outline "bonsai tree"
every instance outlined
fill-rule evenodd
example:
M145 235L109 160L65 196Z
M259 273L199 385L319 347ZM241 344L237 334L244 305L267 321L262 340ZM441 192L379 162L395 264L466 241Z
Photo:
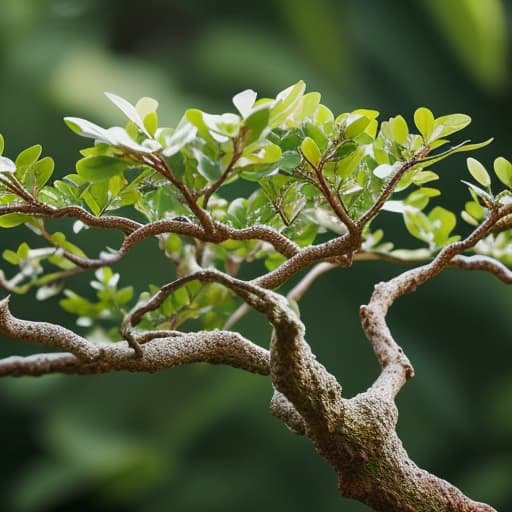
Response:
M196 362L228 365L269 377L274 391L269 410L293 432L309 437L317 453L328 461L336 472L340 494L367 504L377 511L493 512L493 507L472 500L451 484L415 466L396 433L398 413L394 398L414 373L413 366L391 333L385 318L392 304L450 267L489 272L505 283L512 283L512 272L505 266L512 262L512 164L501 156L494 161L495 184L486 168L474 158L467 158L469 196L461 215L468 226L456 234L456 215L445 207L428 205L441 191L429 185L438 178L434 165L456 153L476 150L490 143L451 142L447 139L470 124L470 117L461 113L435 117L427 107L414 112L414 130L401 115L379 123L377 111L361 109L335 116L316 92L305 93L305 84L299 81L270 100L247 89L232 98L236 112L217 115L189 109L175 128L159 126L156 100L142 97L135 106L113 94L106 95L128 118L126 126L105 129L81 118L67 117L64 121L76 133L93 141L76 164L76 173L50 182L55 165L38 144L23 151L14 159L0 156L0 228L27 227L41 239L41 246L31 247L26 243L3 251L3 259L16 270L0 274L0 283L9 294L33 291L39 301L62 293L61 308L77 316L82 333L87 326L103 327L104 341L93 340L56 324L19 319L10 311L8 294L0 302L0 333L15 340L39 343L51 351L25 357L11 356L0 361L0 376L38 376L54 373L95 374L119 371L153 372ZM354 397L344 397L341 384L314 355L315 340L306 341L306 328L301 320L299 300L321 274L337 268L346 268L362 260L383 260L398 264L396 277L377 284L367 304L360 307L361 325L382 369L372 384ZM159 241L155 246L169 261L160 274L172 276L138 291L112 270L136 245L150 237ZM272 334L268 350L236 332L236 323L252 308L271 324ZM416 242L398 249L376 225L382 211L393 212ZM122 245L93 254L79 243L85 230L116 230L122 234ZM97 300L91 301L72 291L74 277L92 271ZM228 199L237 180L249 181L249 196ZM68 219L67 233L55 230L55 219Z

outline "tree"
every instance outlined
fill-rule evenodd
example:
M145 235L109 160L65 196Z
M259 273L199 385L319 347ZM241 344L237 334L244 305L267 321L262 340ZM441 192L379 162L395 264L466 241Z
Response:
M446 138L466 127L472 121L466 114L435 116L425 107L414 112L415 134L401 115L379 123L377 111L361 109L335 117L315 92L306 93L303 81L280 92L275 99L256 99L256 92L247 89L232 98L238 113L215 115L188 109L175 129L158 126L157 101L142 97L135 106L113 94L106 95L129 119L125 127L103 128L81 118L69 117L64 120L76 134L95 140L76 164L76 172L48 185L55 165L38 144L23 151L13 160L0 156L0 228L25 226L43 240L45 247L31 248L25 241L15 250L5 249L2 258L19 269L11 278L0 272L0 284L11 293L26 293L35 288L39 301L63 293L61 308L77 316L80 327L102 326L105 340L98 342L55 324L22 320L10 313L8 296L0 301L0 333L17 340L34 342L63 351L22 357L14 356L0 360L0 376L38 376L52 373L97 374L121 370L151 372L196 362L223 364L270 377L275 391L269 409L294 432L309 437L318 453L330 462L337 474L340 494L363 502L378 511L493 511L492 506L474 502L451 484L417 467L409 458L396 433L396 394L414 374L413 366L390 332L385 316L393 303L450 267L488 271L505 283L511 283L512 197L512 164L501 156L494 161L494 172L505 189L495 194L488 170L473 157L466 160L472 181L464 181L471 197L460 215L472 227L461 235L453 234L457 215L439 205L423 213L439 190L426 185L439 178L432 166L456 153L476 150L491 142L451 144ZM300 318L299 300L321 274L362 260L384 260L408 267L389 281L377 283L368 304L360 307L361 324L382 370L367 390L346 399L336 378L318 361L306 339L306 329ZM111 269L138 244L148 238L157 238L159 250L176 266L174 279L136 292L131 286L119 287L120 276ZM93 228L121 231L124 240L118 250L106 248L95 259L70 240ZM251 309L260 312L273 327L269 350L238 334L233 326ZM397 213L418 243L414 248L396 248L375 225L383 211ZM67 288L75 276L94 269L96 300L90 301ZM231 182L245 179L253 188L248 198L227 199ZM53 230L54 219L72 220L72 234ZM285 283L296 278L292 288Z

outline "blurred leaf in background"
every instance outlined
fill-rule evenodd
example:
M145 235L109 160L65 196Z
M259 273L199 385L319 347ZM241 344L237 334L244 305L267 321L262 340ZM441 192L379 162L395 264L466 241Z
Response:
M510 158L512 102L509 61L511 0L438 0L323 0L319 1L261 0L255 5L232 0L146 0L3 0L0 21L0 129L6 140L5 156L15 156L22 148L39 143L55 159L58 176L73 172L81 141L71 135L61 119L68 114L94 119L101 125L119 122L119 112L104 100L103 91L111 91L132 101L146 95L160 101L159 117L166 123L177 123L186 108L194 107L220 113L229 107L233 93L249 87L269 96L300 79L323 94L322 101L340 112L362 107L380 109L384 118L401 113L411 125L414 109L425 104L438 115L457 111L471 114L470 139L482 140L495 136L493 145L479 152L478 159L490 168L491 157L501 153ZM0 510L19 512L166 510L208 511L277 509L367 511L366 507L337 497L335 476L304 440L291 435L267 413L271 390L268 380L226 368L195 366L153 375L115 375L96 377L58 377L1 381L0 398L3 407L0 433L5 442L0 467ZM418 464L454 482L466 492L505 510L512 507L508 485L512 467L512 432L509 412L512 395L510 380L510 291L487 276L472 273L463 278L454 269L396 305L391 314L392 325L416 367L418 376L399 394L400 430L405 446ZM398 272L389 264L363 263L320 280L305 299L302 309L310 340L321 361L340 378L347 396L363 390L378 369L360 329L357 308L368 300L374 283ZM158 259L148 261L150 240L117 267L138 286L162 281L162 273L172 272ZM434 205L464 209L464 156L442 169L441 180L445 194ZM59 310L56 299L36 304L30 295L12 300L18 315L72 325L73 318ZM243 332L264 345L269 336L257 315L251 315L240 325ZM112 234L89 233L91 254L115 242ZM0 248L15 250L28 235L3 231ZM3 339L0 345L2 356L38 350ZM474 340L485 339L487 354L483 355ZM79 293L87 296L87 276ZM385 230L393 230L391 213ZM146 263L144 273L139 271L142 257Z

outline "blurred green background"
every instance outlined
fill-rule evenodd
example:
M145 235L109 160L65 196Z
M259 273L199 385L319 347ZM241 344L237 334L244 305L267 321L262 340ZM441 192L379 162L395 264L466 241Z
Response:
M454 112L470 113L474 121L466 136L476 141L493 135L496 141L477 156L489 165L495 155L512 156L512 98L509 50L512 24L512 0L476 0L260 0L256 2L191 0L0 0L0 130L5 136L7 157L32 144L43 143L46 153L55 157L60 174L70 173L85 141L71 134L62 121L63 115L79 115L104 124L122 121L102 93L109 90L133 100L146 95L160 99L160 118L171 127L188 106L219 112L230 109L230 97L246 87L270 96L300 79L323 94L323 101L336 112L363 107L380 109L383 118L400 112L410 120L414 109L425 104L438 115ZM152 375L119 374L95 377L52 376L35 379L4 379L0 384L2 454L0 460L0 510L9 512L106 511L213 511L308 510L362 512L369 508L338 497L334 474L306 440L291 434L267 412L271 391L269 380L226 368L197 365ZM472 497L488 501L501 510L512 510L512 396L511 291L488 275L450 270L392 308L390 324L415 366L418 376L399 394L399 432L412 458L421 466L455 483ZM358 306L368 300L374 282L395 275L398 269L383 263L361 264L323 276L303 301L302 312L314 351L343 384L346 397L365 389L377 373L377 365L359 328ZM444 194L436 203L460 211L468 193L457 181L465 176L462 155L441 168ZM11 305L18 316L52 320L72 327L75 320L60 310L55 300L39 303L32 297L14 297ZM146 264L148 244L122 263L122 284L160 283L158 266ZM241 327L253 340L266 344L268 331L257 315L248 317ZM0 356L31 353L38 348L1 339ZM16 248L28 232L1 231L0 248ZM106 243L116 246L111 234L94 232L91 242L98 250ZM397 218L389 216L390 230Z

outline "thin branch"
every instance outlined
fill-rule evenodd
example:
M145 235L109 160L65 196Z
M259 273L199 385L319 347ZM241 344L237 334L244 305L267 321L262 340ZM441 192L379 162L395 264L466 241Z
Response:
M112 216L105 216L97 217L91 214L82 208L77 206L70 206L58 208L36 201L35 203L3 206L0 206L0 216L12 213L19 213L47 218L74 218L81 221L87 226L111 229L118 229L128 234L140 228L142 224L127 218Z
M344 256L349 256L360 247L361 241L360 235L346 234L323 243L304 248L298 253L287 260L274 270L253 280L252 283L261 287L270 289L274 289L280 286L292 277L312 264L335 258L339 259ZM350 257L344 262L345 266L350 264Z
M199 192L198 191L198 196L204 196L204 200L203 207L206 209L210 198L226 180L231 173L235 165L241 156L243 151L242 140L244 135L242 132L237 138L233 140L233 154L231 160L222 174L217 180Z
M287 298L298 302L309 288L316 280L322 274L334 268L339 267L339 264L335 264L327 262L323 262L318 264L310 270L292 290L287 294ZM237 308L224 324L224 329L230 329L244 317L251 309L247 303L243 303L240 307Z
M331 207L336 216L344 223L350 233L356 233L359 229L357 224L349 215L345 206L339 197L328 184L323 175L323 168L327 160L322 160L318 166L315 165L301 152L303 158L311 167L314 171L317 178L319 188Z
M207 231L201 226L192 222L184 222L180 220L163 219L142 226L128 235L117 252L94 259L82 257L67 251L62 251L62 255L75 264L83 268L91 269L114 264L120 261L128 252L145 239L163 234L173 233L194 238L202 241L220 243L227 240L260 240L271 244L275 249L286 257L290 257L298 253L301 249L296 244L275 230L265 226L257 226L241 229L236 229L217 222L215 224L217 229L214 234Z
M375 217L382 208L387 200L393 192L396 186L407 171L409 170L428 154L428 148L424 147L419 150L413 157L403 163L401 167L397 170L390 180L386 184L374 203L357 221L357 224L360 230L374 217Z
M457 255L451 259L449 266L460 268L466 270L471 270L486 271L491 273L502 282L506 284L512 284L512 271L503 264L496 260L490 257L482 255L475 255L469 256Z
M339 267L339 265L327 262L322 262L315 265L289 292L286 298L299 302L306 292L314 283L321 275L335 268Z
M200 223L207 232L213 233L215 229L213 221L207 211L199 206L192 193L186 185L177 178L166 160L162 155L154 154L148 155L141 155L145 164L149 165L159 173L170 181L181 193L186 203L197 218Z

